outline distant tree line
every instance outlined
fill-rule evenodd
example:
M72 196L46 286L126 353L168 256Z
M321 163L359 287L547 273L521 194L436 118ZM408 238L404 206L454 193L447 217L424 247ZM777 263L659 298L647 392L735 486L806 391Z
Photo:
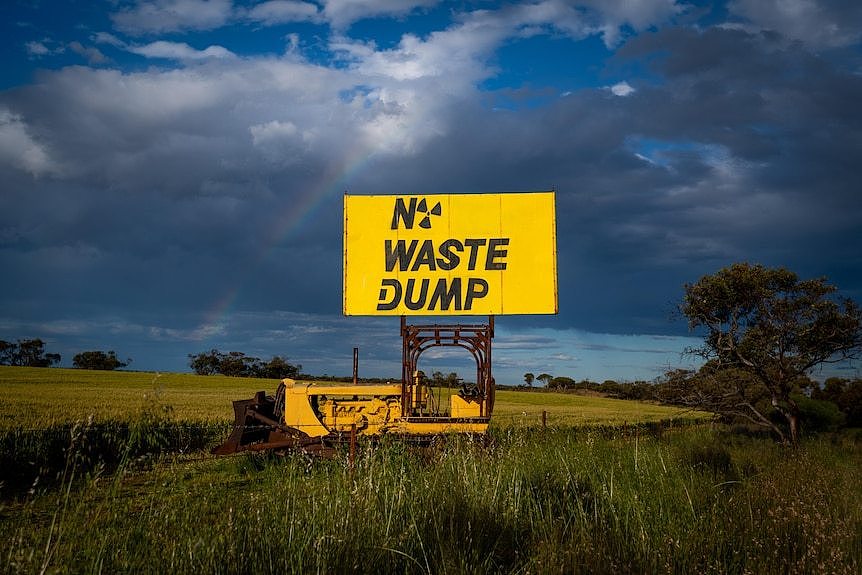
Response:
M567 377L556 377L551 380L549 387L553 389L580 390L595 392L613 398L632 400L654 400L654 384L645 381L619 382L612 380L606 380L600 383L587 380L576 382Z
M124 362L120 361L113 350L106 352L99 350L87 351L76 354L73 358L73 366L80 369L99 370L114 370L125 367L131 363L131 359L128 359Z
M596 382L586 379L578 381L566 376L554 376L544 373L537 377L528 372L524 377L527 389L543 389L541 388L533 388L532 383L536 379L543 382L545 390L569 392L591 392L612 398L636 400L655 400L654 383L642 381L628 382L617 382L613 380L606 380L602 382ZM525 386L517 386L522 390Z
M431 378L426 378L425 383L433 387L452 388L458 387L462 382L457 373L453 372L446 374L440 371L433 371Z
M236 377L251 377L275 379L292 378L297 378L301 369L301 365L294 365L288 362L286 357L274 356L268 361L263 361L257 357L247 356L244 352L232 351L225 353L213 348L211 351L194 354L189 354L189 365L196 374L203 375L222 375Z
M711 412L728 422L742 423L770 429L781 425L783 416L773 408L771 395L762 383L750 374L739 370L717 369L714 363L708 363L698 370L675 369L652 381L617 382L613 380L597 382L586 379L578 381L566 376L551 377L544 389L521 385L516 388L538 391L581 393L594 393L611 398L655 402ZM844 427L862 427L862 378L844 378L832 377L821 383L806 376L798 376L792 383L789 395L800 408L801 421L807 431L832 430Z
M35 367L49 367L60 362L62 357L58 354L45 352L45 343L40 339L37 338L33 339L20 339L13 343L0 340L0 365L12 366Z
M0 365L26 367L51 367L61 362L61 354L47 353L45 349L45 342L37 337L32 339L19 339L14 343L0 340ZM113 370L127 366L132 360L128 359L124 362L118 359L114 350L106 352L97 350L78 353L73 358L73 366L80 369L103 370Z

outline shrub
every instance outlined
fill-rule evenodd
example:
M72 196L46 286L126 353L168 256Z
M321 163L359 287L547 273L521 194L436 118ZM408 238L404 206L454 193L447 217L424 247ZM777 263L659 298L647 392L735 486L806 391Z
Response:
M843 427L846 421L846 417L835 403L825 400L821 400L809 398L803 395L798 395L793 397L799 407L804 428L806 432L825 431L834 431L841 427Z

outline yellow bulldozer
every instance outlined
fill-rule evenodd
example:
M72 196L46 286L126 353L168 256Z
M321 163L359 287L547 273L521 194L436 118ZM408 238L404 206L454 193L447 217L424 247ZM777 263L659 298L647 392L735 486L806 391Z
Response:
M401 321L402 349L402 380L398 383L375 385L358 384L358 355L354 348L354 384L329 385L283 379L273 396L259 390L252 399L234 401L235 424L230 437L212 452L221 455L245 451L277 450L282 451L296 449L311 453L328 454L338 445L360 436L379 438L385 435L422 443L442 434L460 433L483 434L487 431L494 405L495 384L491 371L491 344L494 328L493 315L486 324L452 325L408 325L403 317ZM462 384L458 390L431 388L418 369L418 359L424 351L434 346L452 346L467 349L477 362L476 384Z

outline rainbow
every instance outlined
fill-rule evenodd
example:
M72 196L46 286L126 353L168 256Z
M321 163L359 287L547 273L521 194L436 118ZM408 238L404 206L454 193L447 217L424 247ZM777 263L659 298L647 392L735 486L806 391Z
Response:
M326 199L348 189L351 181L372 162L374 154L360 149L350 151L344 162L334 163L322 175L319 183L303 193L298 194L298 201L292 203L280 216L269 234L257 256L246 268L244 273L237 274L232 283L207 311L204 315L204 319L197 331L201 333L211 332L211 328L221 326L237 302L248 277L252 277L257 270L285 240L302 229L304 225L313 220L319 209Z

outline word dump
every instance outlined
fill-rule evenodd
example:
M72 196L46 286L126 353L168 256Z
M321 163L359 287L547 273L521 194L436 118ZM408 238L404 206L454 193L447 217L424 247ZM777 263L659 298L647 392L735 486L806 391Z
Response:
M466 238L462 240L451 238L436 244L431 239L421 240L384 240L384 260L386 272L391 273L397 269L401 273L457 272L463 269L467 271L497 271L506 269L509 238ZM377 307L377 311L388 311L396 309L402 304L409 310L470 311L475 301L488 296L489 284L483 277L474 277L404 278L397 276L382 278Z

